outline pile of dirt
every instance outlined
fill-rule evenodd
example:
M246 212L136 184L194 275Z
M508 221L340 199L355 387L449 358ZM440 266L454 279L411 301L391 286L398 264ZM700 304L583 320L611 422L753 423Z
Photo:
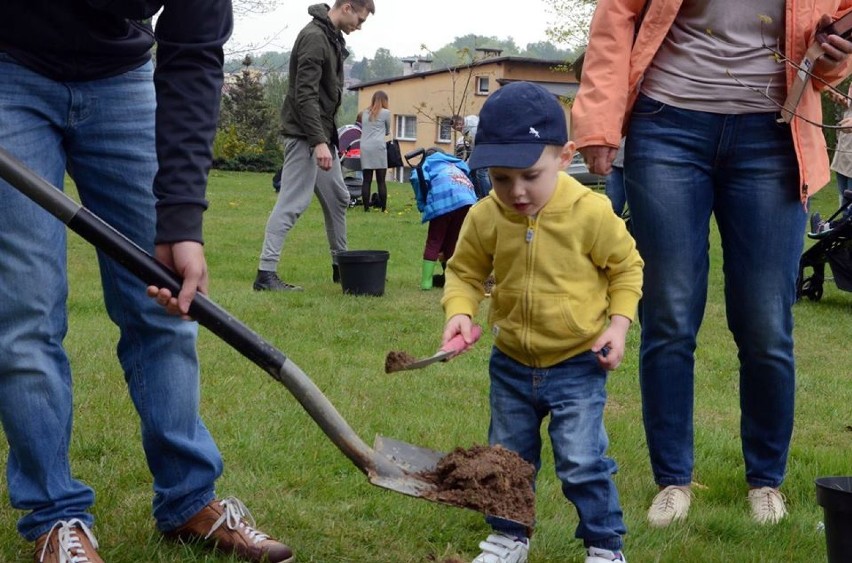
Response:
M385 373L391 373L402 369L414 362L418 359L403 351L389 351L386 357L385 364Z
M535 469L515 452L498 445L494 446L475 445L469 449L457 448L442 458L433 470L420 473L420 477L435 485L435 490L422 495L431 500L468 508L532 526L535 515L535 496L533 488Z
M444 558L438 558L440 557L433 554L428 554L426 560L430 562L447 563L468 563L467 560L462 558L458 556L452 556Z

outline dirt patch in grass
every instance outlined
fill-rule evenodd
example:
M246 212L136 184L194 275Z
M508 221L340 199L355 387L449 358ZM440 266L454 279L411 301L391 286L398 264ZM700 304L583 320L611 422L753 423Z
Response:
M475 445L469 449L457 448L442 458L433 470L418 474L425 480L435 485L435 490L423 495L429 499L482 512L486 514L505 518L531 526L535 516L535 495L533 489L534 467L514 452L499 445L493 446Z

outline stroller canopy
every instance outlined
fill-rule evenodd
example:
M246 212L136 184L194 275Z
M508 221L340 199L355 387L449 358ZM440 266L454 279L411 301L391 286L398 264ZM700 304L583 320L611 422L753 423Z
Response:
M352 148L354 148L353 145L358 146L360 142L361 134L361 127L357 124L342 125L338 130L339 144L339 150L340 154L345 156L348 151Z

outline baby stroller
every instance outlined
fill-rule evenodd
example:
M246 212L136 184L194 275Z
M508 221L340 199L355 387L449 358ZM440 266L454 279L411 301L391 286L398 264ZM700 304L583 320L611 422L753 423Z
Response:
M844 193L844 203L825 221L819 221L819 217L816 213L812 231L808 236L819 241L804 252L800 259L797 287L797 300L806 297L812 301L818 301L822 298L825 275L825 264L829 264L836 286L843 291L852 292L852 191L848 190ZM808 267L813 272L806 277Z
M360 147L361 127L358 123L341 126L338 130L338 149L345 184L350 197L349 207L355 207L361 203L362 178L360 159Z
M469 209L477 200L470 174L470 169L464 161L437 149L427 149L420 148L405 155L405 160L415 172L410 175L410 182L413 188L418 210L421 212L421 221L429 224L423 258L421 284L421 289L426 290L443 286L444 274L435 275L434 270L439 259L443 267L453 254L462 223Z

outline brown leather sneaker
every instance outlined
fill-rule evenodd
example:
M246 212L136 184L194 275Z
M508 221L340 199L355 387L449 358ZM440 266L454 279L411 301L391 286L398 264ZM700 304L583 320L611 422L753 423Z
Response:
M63 563L68 561L78 563L104 563L102 558L97 553L98 543L91 531L80 519L73 519L69 521L57 521L49 531L38 538L35 544L35 555L34 559L36 563Z
M232 497L221 500L214 500L203 508L180 527L165 534L168 539L188 541L202 541L211 545L221 551L234 554L248 561L275 563L292 563L295 559L292 550L287 546L255 528L254 520L242 501Z

